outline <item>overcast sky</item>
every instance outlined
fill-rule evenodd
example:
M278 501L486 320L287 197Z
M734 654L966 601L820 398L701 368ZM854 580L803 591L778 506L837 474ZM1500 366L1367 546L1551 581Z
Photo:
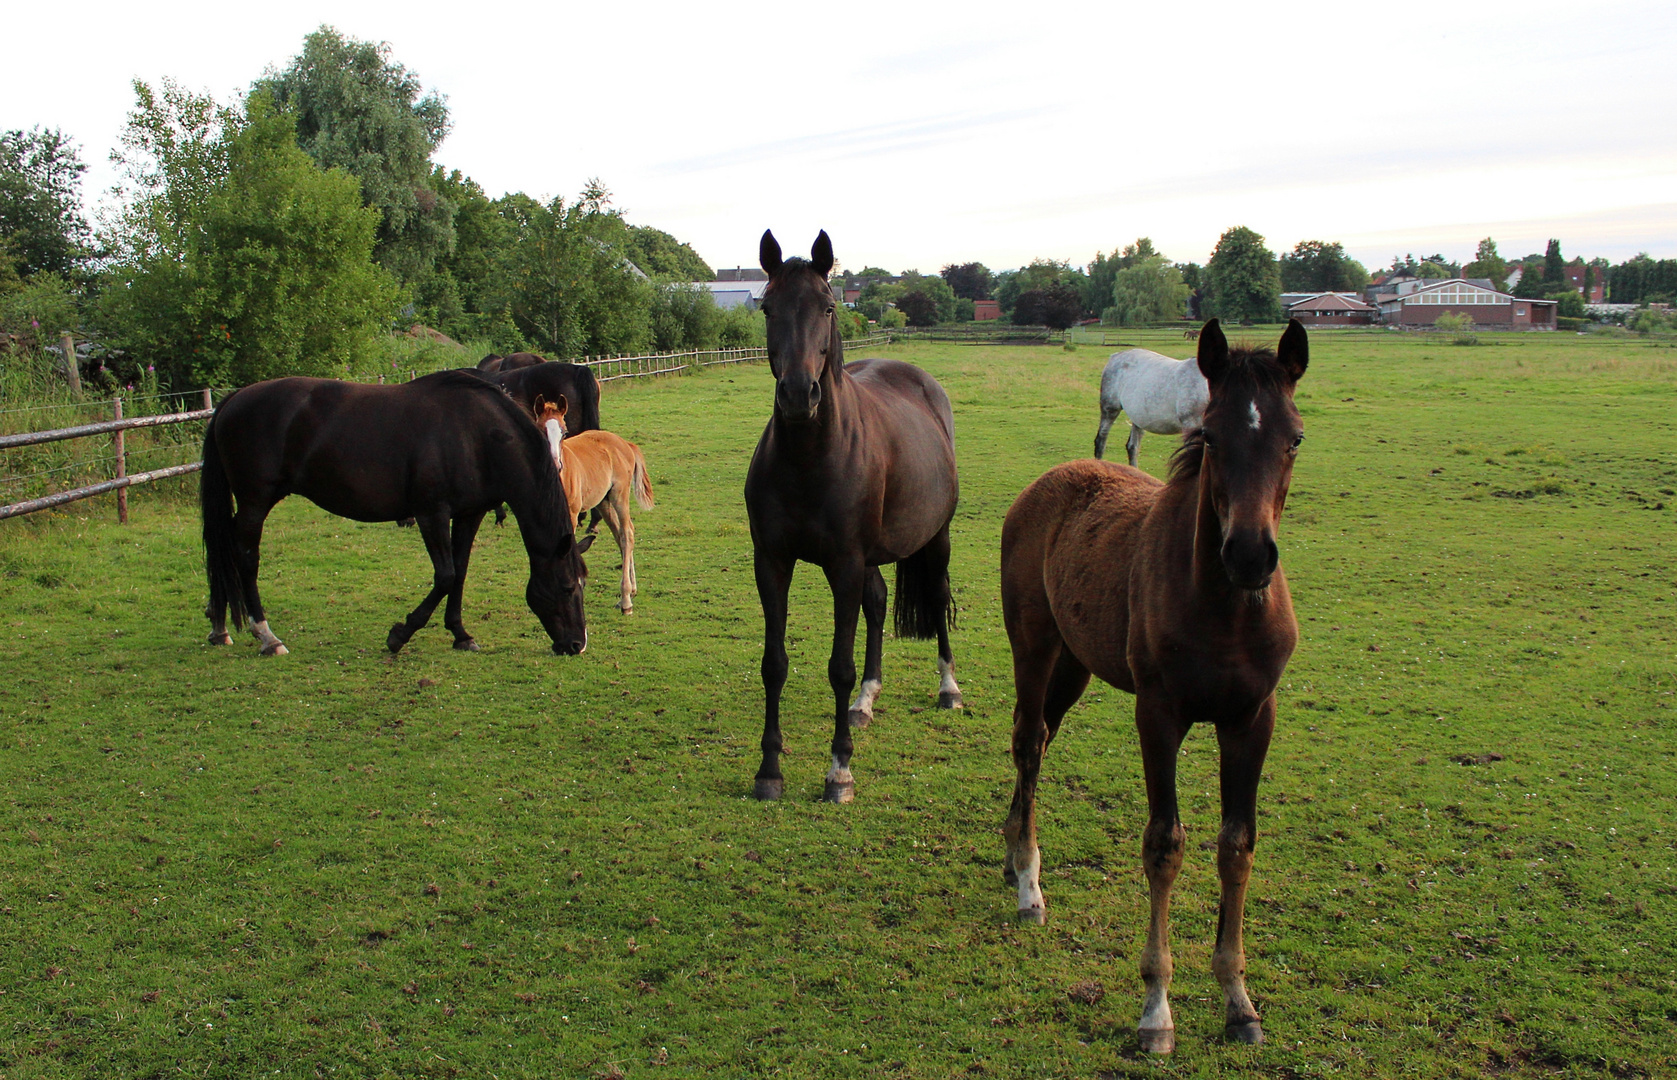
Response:
M1302 239L1338 240L1373 270L1399 252L1469 258L1479 237L1494 235L1504 256L1522 256L1558 236L1568 256L1677 255L1677 3L1664 2L1265 4L1066 3L854 4L377 4L299 0L283 4L13 4L0 76L0 129L58 126L77 141L89 166L87 200L96 203L115 177L107 159L133 100L130 79L171 79L229 101L268 67L283 67L319 24L391 45L393 57L447 97L454 128L436 160L473 176L488 191L570 196L597 175L633 223L659 226L691 244L714 266L753 265L760 231L772 226L788 252L805 251L818 228L829 230L842 266L924 270L975 259L999 270L1045 256L1080 264L1146 234L1171 259L1203 262L1223 229L1246 224L1280 253Z

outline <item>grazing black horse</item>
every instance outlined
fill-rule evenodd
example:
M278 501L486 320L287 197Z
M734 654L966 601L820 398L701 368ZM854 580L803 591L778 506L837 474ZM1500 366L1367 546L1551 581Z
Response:
M546 363L545 358L533 353L519 352L505 356L491 353L485 356L477 365L477 370L486 374L505 372Z
M531 567L526 599L561 655L583 652L587 639L583 605L586 568L581 558L593 538L578 543L548 442L512 399L473 373L445 371L399 385L377 386L298 376L263 382L237 391L218 407L206 429L201 505L210 597L211 644L231 644L224 620L230 606L235 628L248 616L267 656L288 651L268 626L257 586L262 526L272 507L289 494L300 494L331 513L368 523L416 518L434 567L434 588L407 618L390 629L386 646L396 652L427 622L443 596L449 598L444 618L457 650L478 648L461 620L461 601L473 540L486 511L505 501L517 516Z
M770 277L761 303L767 319L767 352L776 383L773 413L753 456L744 488L753 542L756 581L765 617L763 756L753 792L761 800L783 795L779 702L789 666L784 643L789 585L798 559L821 566L833 593L835 626L828 675L835 698L835 727L823 798L842 803L853 799L851 726L866 726L881 685L881 654L887 590L879 565L897 562L895 629L898 636L938 639L941 708L961 705L948 638L954 615L948 576L949 528L958 497L951 405L941 386L921 369L898 361L871 359L845 364L833 297L826 279L835 259L825 231L814 242L811 260L785 259L770 231L761 240L760 263ZM862 687L854 703L846 704L855 684L854 643L859 609L866 614L867 634Z

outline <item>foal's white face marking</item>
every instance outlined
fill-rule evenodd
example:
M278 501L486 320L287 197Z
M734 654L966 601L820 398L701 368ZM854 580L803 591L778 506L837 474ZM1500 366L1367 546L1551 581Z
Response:
M549 419L545 421L544 426L556 467L563 471L563 460L561 446L564 435L563 427L558 419Z
M1249 405L1249 423L1252 430L1259 430L1261 426L1261 414L1254 400Z

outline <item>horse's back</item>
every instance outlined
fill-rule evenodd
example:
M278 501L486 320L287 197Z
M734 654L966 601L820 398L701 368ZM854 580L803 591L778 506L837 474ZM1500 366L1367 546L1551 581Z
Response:
M944 437L953 445L953 422L952 407L946 392L933 376L917 366L896 360L872 358L846 362L845 370L874 404L900 417L923 413L935 420Z
M1136 468L1092 459L1065 463L1046 472L1023 491L1005 516L1001 540L1003 612L1010 636L1042 632L1040 624L1047 618L1078 660L1094 674L1113 685L1134 691L1125 653L1128 634L1130 570L1138 555L1146 521L1166 485Z
M1209 400L1209 389L1195 359L1178 360L1147 349L1135 348L1112 354L1102 374L1101 401L1103 409L1124 410L1133 424L1155 434L1174 434L1196 426Z

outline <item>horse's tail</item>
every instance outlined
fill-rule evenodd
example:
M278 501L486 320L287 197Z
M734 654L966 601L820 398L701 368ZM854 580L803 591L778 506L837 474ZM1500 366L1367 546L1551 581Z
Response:
M200 500L206 571L212 592L225 596L235 628L242 628L247 615L243 580L236 549L233 526L233 496L216 440L214 416L206 426L200 482Z
M629 443L633 458L632 489L636 501L643 510L654 507L654 497L643 453L637 445Z
M946 529L918 551L897 562L896 581L893 610L894 632L900 638L933 639L955 627L956 615L948 573L949 547Z

